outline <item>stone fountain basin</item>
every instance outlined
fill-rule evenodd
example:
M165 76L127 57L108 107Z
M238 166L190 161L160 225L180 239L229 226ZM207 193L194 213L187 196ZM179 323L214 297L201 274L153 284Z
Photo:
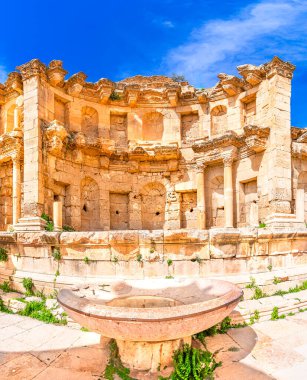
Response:
M75 290L63 289L58 293L58 301L71 318L81 325L106 337L127 341L154 342L173 340L191 336L216 324L229 315L238 303L242 295L242 290L237 286L227 281L205 279L189 280L164 279L154 280L136 280L116 282L108 286L86 286Z

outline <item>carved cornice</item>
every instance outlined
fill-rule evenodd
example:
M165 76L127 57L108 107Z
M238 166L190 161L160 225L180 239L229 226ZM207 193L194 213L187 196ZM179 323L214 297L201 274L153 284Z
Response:
M101 78L97 83L98 90L100 101L102 104L106 104L109 100L112 93L115 87L115 83L105 78Z
M47 73L48 79L51 85L56 86L62 87L64 83L64 79L65 77L68 73L67 71L63 69L63 62L60 60L54 60L49 63L49 68L48 66Z
M6 90L7 92L11 91L15 91L19 94L22 94L23 92L23 88L22 77L20 73L16 72L11 72L8 76L7 80L5 84Z
M143 161L148 161L171 160L177 160L179 157L179 148L177 143L161 144L153 143L155 144L147 144L141 145L143 144L136 145L134 144L129 147L128 156L130 160Z
M87 77L87 75L82 72L80 72L71 76L67 81L65 87L68 94L72 96L78 96L81 92L82 91L84 86L85 86L85 81Z
M209 139L205 139L199 140L192 145L192 148L194 152L199 153L203 152L207 152L218 147L232 146L239 147L243 146L244 144L244 139L240 136L238 136L235 132L231 131L228 131L222 136L214 138L210 140Z
M222 88L222 89L228 96L232 96L236 95L241 92L244 88L244 82L240 79L232 75L228 75L224 73L221 73L217 76L220 80L220 84Z
M265 71L263 67L263 65L259 66L255 66L250 64L246 64L244 65L238 66L237 69L239 73L244 79L244 80L252 86L256 86L257 85L264 79L265 75Z
M274 76L274 75L278 75L282 76L286 78L292 79L293 75L293 73L296 67L292 64L288 62L285 62L276 56L268 63L263 65L267 75L267 78L270 78Z
M20 71L22 76L22 80L24 81L32 77L37 76L45 80L47 80L46 69L47 69L46 65L41 62L41 61L37 59L34 59L20 66L16 67L16 69Z

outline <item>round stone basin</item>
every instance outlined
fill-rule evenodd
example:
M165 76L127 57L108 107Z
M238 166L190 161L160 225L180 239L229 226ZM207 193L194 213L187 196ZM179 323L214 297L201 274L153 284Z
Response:
M58 301L67 313L77 322L81 325L104 336L118 340L138 342L159 342L179 339L185 337L189 337L214 325L229 315L238 303L242 293L240 288L229 282L218 280L203 279L191 280L173 279L151 280L136 280L115 282L108 286L104 285L98 286L87 286L75 290L63 289L59 292Z
M194 280L168 280L143 280L119 281L109 285L93 286L85 286L73 290L65 289L61 290L58 295L58 301L67 313L71 317L81 325L106 337L116 339L122 363L133 371L149 371L154 375L154 379L158 378L157 368L166 368L172 365L173 352L185 343L191 344L192 335L213 326L229 315L239 301L242 294L242 290L235 285L226 281L202 279Z

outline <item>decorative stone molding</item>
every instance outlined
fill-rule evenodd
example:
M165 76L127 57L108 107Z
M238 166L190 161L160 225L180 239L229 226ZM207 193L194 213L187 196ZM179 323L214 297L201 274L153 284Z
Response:
M15 91L19 94L22 94L23 92L23 88L22 77L20 73L17 72L13 72L9 74L5 85L6 85L7 92L8 91Z
M126 85L124 90L124 94L126 98L127 102L129 106L134 107L136 104L137 103L140 92L140 86L137 84L128 84L130 85Z
M171 85L167 85L166 93L169 101L171 105L172 106L176 106L178 103L180 92L180 87L179 85L171 84L173 85L169 84Z
M58 86L62 87L64 83L64 79L68 72L62 68L63 62L60 60L52 60L49 64L49 66L47 70L47 76L49 81L52 86Z
M98 86L98 90L100 101L102 104L106 104L109 100L110 96L112 93L115 87L115 86L114 82L113 82L108 79L103 78L99 80L97 84Z
M248 83L252 86L255 86L259 84L264 78L265 71L263 67L264 66L255 66L250 64L246 64L244 65L238 66L237 69L239 73L245 80Z
M87 75L82 72L80 72L73 75L67 80L66 85L66 90L69 95L74 96L78 96L81 92L85 84L85 81L87 77Z
M68 136L68 133L63 124L56 120L55 120L46 128L45 133L46 141L46 146L50 154L57 156L61 156L63 147L63 143Z
M169 160L178 159L179 155L179 148L177 143L163 144L159 144L157 143L155 144L133 145L129 147L129 151L128 156L130 160L142 161L163 160Z
M217 76L220 80L220 84L223 90L228 96L232 96L236 95L241 92L243 87L244 87L244 84L242 80L232 75L228 75L224 73L221 73Z
M22 80L24 81L32 77L37 76L45 80L47 80L46 69L47 69L46 65L41 62L41 61L37 59L34 59L29 62L15 68L20 71L22 76Z
M19 132L14 132L10 133L4 134L0 136L0 163L3 162L7 161L14 158L22 157L23 151L23 145L22 134Z
M264 151L266 149L266 145L270 130L269 128L260 128L256 126L250 125L244 127L245 141L246 144L249 149L258 152Z
M296 67L292 64L288 62L286 62L275 56L270 62L264 65L264 68L267 74L268 79L274 76L275 75L279 75L289 79L292 79L293 75L293 73Z

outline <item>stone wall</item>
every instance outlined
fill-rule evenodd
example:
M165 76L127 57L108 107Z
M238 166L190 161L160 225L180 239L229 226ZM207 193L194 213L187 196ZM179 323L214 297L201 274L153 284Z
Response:
M153 231L116 231L49 233L0 233L0 244L9 250L9 262L0 264L0 276L3 280L9 277L19 287L23 277L32 277L35 283L48 289L80 283L118 278L135 278L196 277L241 275L273 271L278 269L303 266L307 264L307 231L259 229L236 229L232 231L221 229L206 231L195 230ZM55 247L60 248L61 259L58 263L52 256L52 252ZM58 270L60 275L55 276Z

